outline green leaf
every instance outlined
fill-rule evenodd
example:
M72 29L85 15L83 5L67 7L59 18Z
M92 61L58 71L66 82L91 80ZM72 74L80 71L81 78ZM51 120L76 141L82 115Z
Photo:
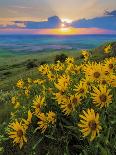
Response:
M78 131L77 128L78 127L70 126L63 126L66 128L74 131Z
M3 153L4 149L3 147L0 147L0 153Z
M56 141L56 140L53 136L49 135L46 135L44 136L48 138Z
M35 149L40 142L45 138L43 137L41 137L33 147L32 149L35 150Z
M68 126L71 126L71 122L70 122L66 119L62 117L61 120L62 118L62 122Z
M74 145L72 146L78 149L82 149L80 150L84 149L84 146L80 145Z
M100 150L100 155L110 155L107 150L107 149L103 147L99 144L98 146Z
M10 138L5 137L2 135L0 135L0 142L3 141L5 141L9 139Z
M88 154L86 150L83 150L84 155L88 155Z
M38 126L33 132L33 134L35 134L39 128Z
M67 145L66 148L66 152L63 154L70 155L69 150Z

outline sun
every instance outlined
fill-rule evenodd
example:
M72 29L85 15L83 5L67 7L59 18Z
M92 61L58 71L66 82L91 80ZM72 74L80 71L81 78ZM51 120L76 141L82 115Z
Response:
M67 18L62 18L61 21L69 24L72 23L72 20Z
M70 32L70 28L66 27L67 28L62 28L60 29L62 33L66 33Z
M63 23L61 23L60 27L63 28L65 28L67 26Z
M61 34L69 34L71 30L71 27L70 26L72 22L72 20L67 18L63 18L61 19L62 23L60 25L60 29L59 29Z
M70 29L70 27L65 23L61 23L60 28L61 33L65 33L63 34L68 33L69 33Z

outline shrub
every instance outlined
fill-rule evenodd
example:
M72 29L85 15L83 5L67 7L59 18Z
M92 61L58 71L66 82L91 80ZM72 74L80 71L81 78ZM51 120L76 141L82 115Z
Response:
M49 62L45 61L41 61L40 64L41 65L47 64Z
M59 54L61 55L56 55L54 62L57 63L57 61L59 61L63 63L64 61L65 63L65 61L68 56L64 54Z
M29 60L26 65L27 69L30 69L38 66L36 60Z
M2 74L6 76L11 74L13 74L9 71L5 72Z

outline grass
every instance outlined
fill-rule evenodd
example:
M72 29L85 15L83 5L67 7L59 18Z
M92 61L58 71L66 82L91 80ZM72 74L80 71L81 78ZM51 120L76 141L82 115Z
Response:
M32 78L37 76L37 71L36 73L37 68L36 67L29 69L27 67L28 62L30 62L30 61L37 64L38 66L43 62L50 63L54 63L55 55L63 53L69 56L72 56L77 57L79 54L79 52L75 50L72 51L63 51L41 52L32 54L18 55L10 55L10 56L6 54L0 56L0 89L3 90L9 90L14 84L19 79L28 77L27 76L27 75ZM2 53L7 53L7 51L5 51Z

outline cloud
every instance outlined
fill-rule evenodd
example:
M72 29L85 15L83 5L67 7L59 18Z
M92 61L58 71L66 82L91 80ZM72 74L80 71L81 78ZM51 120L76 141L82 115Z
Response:
M40 29L45 28L43 29L48 28L58 28L59 26L62 22L60 18L56 16L52 16L54 17L49 17L47 21L38 21L40 22L32 21L10 21L3 23L5 22L0 22L0 27L3 28L14 28L18 27L17 28L21 27L29 29Z
M114 16L116 16L116 10L114 10L110 12L109 11L105 11L105 15Z
M92 27L111 30L116 30L116 12L115 10L111 12L106 11L104 16L94 18L90 19L81 19L73 22L72 25L73 27L78 28L92 28Z
M14 5L10 5L12 6L8 6L8 8L11 8L16 9L14 8L19 9L29 9L33 7L28 6L24 6Z
M62 22L60 18L56 16L52 16L54 17L49 17L47 21L39 22L33 22L29 21L31 22L26 22L26 28L32 29L36 29L49 28L55 28L59 27L59 26Z
M7 21L1 20L0 23L0 28L5 28L3 29L10 28L25 28L26 26L24 22L20 22L12 21Z
M75 28L94 28L106 30L116 31L116 10L114 10L110 12L108 11L105 12L105 15L99 17L88 19L82 19L74 21L73 22L69 24L67 22L67 26L69 26ZM7 21L9 22L5 21L0 21L0 28L21 28L30 30L35 29L52 29L59 28L62 22L60 18L57 16L51 16L53 17L49 17L46 21Z

